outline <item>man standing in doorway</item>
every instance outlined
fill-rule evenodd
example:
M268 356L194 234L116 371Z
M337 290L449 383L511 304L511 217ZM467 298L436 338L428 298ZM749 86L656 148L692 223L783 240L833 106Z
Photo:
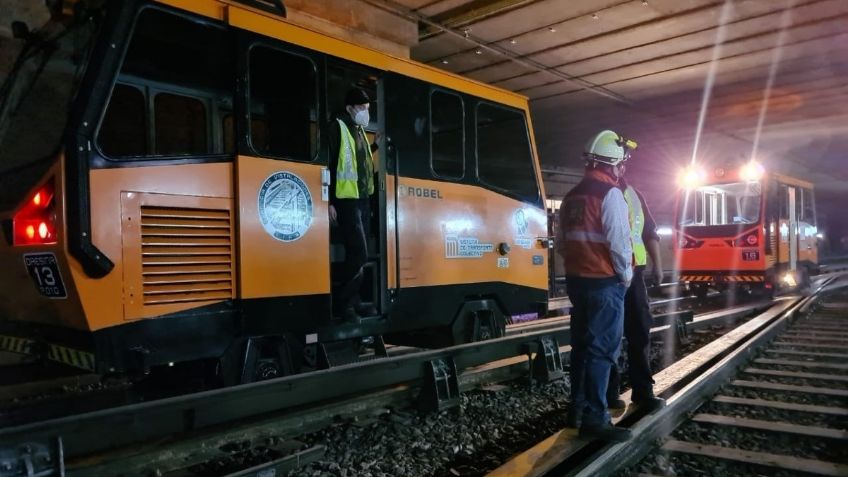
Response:
M369 144L364 128L370 121L370 99L364 89L354 88L346 93L344 112L338 114L329 127L330 157L329 169L331 174L329 214L331 222L338 224L345 245L345 263L339 280L341 284L333 298L334 315L349 322L358 323L361 316L374 316L378 313L374 306L362 304L359 292L363 278L363 268L367 260L367 235L370 222L370 199L374 192L374 169L372 153L377 149L377 144Z
M586 161L585 175L581 182L564 197L560 211L560 237L558 251L564 258L568 296L572 303L570 326L571 334L571 403L568 419L570 425L575 426L582 421L579 433L583 437L614 441L624 441L630 438L630 430L615 427L611 424L606 399L610 369L617 361L623 330L623 316L624 296L632 278L632 251L627 204L618 184L625 158L625 144L616 133L606 130L594 136L586 146L583 157Z

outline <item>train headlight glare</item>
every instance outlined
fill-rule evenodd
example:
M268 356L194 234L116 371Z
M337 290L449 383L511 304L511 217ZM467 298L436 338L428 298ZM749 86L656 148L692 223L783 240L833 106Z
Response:
M794 274L792 272L788 272L783 275L782 279L783 283L790 287L795 287L797 284Z
M678 182L681 187L690 190L698 187L705 181L705 174L702 168L693 165L683 170L678 176Z
M758 181L764 176L765 170L763 166L757 162L752 160L742 166L739 172L740 178L746 181Z

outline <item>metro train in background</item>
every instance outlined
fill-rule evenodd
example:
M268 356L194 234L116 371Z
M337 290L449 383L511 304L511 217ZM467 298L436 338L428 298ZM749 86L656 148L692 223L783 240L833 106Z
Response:
M327 365L354 356L361 337L384 336L388 342L437 347L502 336L510 319L535 315L547 301L548 251L544 197L527 98L450 73L342 41L288 22L281 2L197 0L58 2L52 23L35 33L18 23L14 32L27 42L0 95L0 349L34 355L98 373L140 373L193 362L225 383L247 382ZM329 142L333 113L342 108L345 92L355 84L376 98L367 134L380 136L366 278L360 296L380 313L358 323L342 322L331 315L333 281L345 252L328 219Z
M715 167L710 173L698 166L692 166L682 172L679 178L681 188L676 199L673 245L676 261L677 280L688 285L697 295L705 296L709 287L720 289L742 289L769 294L781 289L807 286L811 275L818 273L818 235L813 184L767 170L758 162L750 161L736 167Z

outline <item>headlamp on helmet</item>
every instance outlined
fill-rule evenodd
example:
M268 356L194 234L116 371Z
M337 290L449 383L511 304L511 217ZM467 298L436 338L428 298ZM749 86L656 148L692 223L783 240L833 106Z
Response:
M608 165L615 166L627 160L630 156L630 152L637 147L637 143L633 140L627 139L610 130L604 130L593 137L586 145L584 152L584 157L587 161L603 163Z

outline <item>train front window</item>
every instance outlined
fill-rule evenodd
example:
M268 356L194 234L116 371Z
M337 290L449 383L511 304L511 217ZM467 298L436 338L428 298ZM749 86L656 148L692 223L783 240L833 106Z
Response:
M98 131L97 143L102 153L110 159L133 160L162 157L219 155L232 153L235 147L234 124L230 118L233 110L234 68L233 33L218 25L187 18L153 8L146 8L140 13L118 77Z
M482 182L513 194L523 200L534 204L540 202L540 192L537 182L527 124L523 113L491 104L479 103L476 112L477 141L476 145L478 176Z
M760 218L761 200L761 184L757 182L739 182L735 183L709 185L690 190L682 191L679 200L679 226L706 226L748 224L757 224Z
M11 178L0 182L0 206L9 205L6 200L13 201L20 199L20 193L33 184L49 165L49 159L58 152L65 129L70 109L87 63L97 28L97 22L92 18L79 17L72 26L66 27L59 22L52 22L33 34L33 38L23 50L0 91L0 175Z

